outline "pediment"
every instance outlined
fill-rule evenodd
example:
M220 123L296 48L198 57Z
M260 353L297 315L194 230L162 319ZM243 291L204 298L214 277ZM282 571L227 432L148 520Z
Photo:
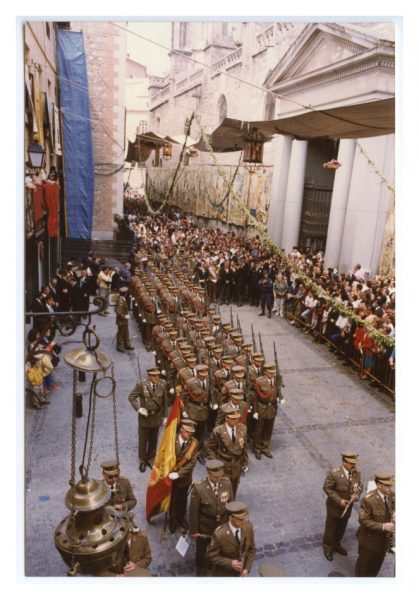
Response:
M370 50L378 44L379 40L374 37L355 30L351 30L349 27L332 24L310 24L302 32L268 76L265 82L266 87L270 87L290 79L307 76L328 68L332 65L338 67L339 63L346 64L350 59Z

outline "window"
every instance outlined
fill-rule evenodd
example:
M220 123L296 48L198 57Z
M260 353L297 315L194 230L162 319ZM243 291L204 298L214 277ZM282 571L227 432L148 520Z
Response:
M224 95L222 95L219 100L218 103L218 111L219 123L223 123L221 122L226 118L227 114L227 104L226 99Z
M138 124L138 133L141 134L145 133L147 129L147 121L143 120L140 120Z

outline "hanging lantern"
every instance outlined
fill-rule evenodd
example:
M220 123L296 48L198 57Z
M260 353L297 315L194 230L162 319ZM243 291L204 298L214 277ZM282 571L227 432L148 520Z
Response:
M111 495L110 489L105 482L89 478L89 468L92 458L97 397L102 398L112 397L115 440L115 454L119 465L118 433L117 429L115 384L112 362L108 355L98 351L99 339L95 331L86 328L83 335L84 348L73 350L65 354L64 361L73 368L73 401L70 487L65 498L65 505L72 512L60 522L55 531L55 545L65 563L70 567L68 575L74 576L78 574L97 574L116 565L121 561L129 530L129 515L120 513L108 505ZM77 386L77 373L81 371L92 375L89 396L89 414L85 435L85 450L82 463L79 468L81 479L76 482L76 465L77 435L76 426L78 393ZM103 389L103 382L110 383L112 384L107 391ZM112 376L106 375L106 370L112 366ZM90 439L89 451L85 457L88 439Z
M243 162L258 164L263 163L263 147L265 140L264 136L256 128L252 128L249 132L244 138L243 157Z
M35 138L33 143L27 149L30 165L33 168L39 169L43 168L44 164L45 156L46 152L42 145L41 146Z
M168 159L170 159L172 156L172 145L170 144L168 145L163 146L163 158Z

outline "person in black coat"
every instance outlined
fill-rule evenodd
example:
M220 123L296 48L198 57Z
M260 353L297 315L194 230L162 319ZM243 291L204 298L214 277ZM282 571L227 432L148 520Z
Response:
M268 310L268 318L271 318L271 313L274 299L273 292L273 283L269 276L269 273L266 269L263 273L263 277L259 281L260 298L261 308L261 312L259 316L265 316L265 305Z
M227 260L222 264L219 275L220 287L220 304L230 304L231 289L231 285L233 274L230 268L230 262Z

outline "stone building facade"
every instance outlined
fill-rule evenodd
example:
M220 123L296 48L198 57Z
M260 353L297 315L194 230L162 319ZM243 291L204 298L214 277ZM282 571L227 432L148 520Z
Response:
M187 23L173 23L172 36L171 71L167 77L150 84L150 128L157 133L171 135L183 133L185 120L193 111L208 134L221 123L225 116L245 121L269 120L305 113L308 106L319 110L394 98L395 88L394 78L395 52L393 23L324 24L320 23ZM260 203L269 208L268 232L278 245L288 251L295 245L308 245L324 251L326 264L346 272L359 261L373 276L385 262L390 273L394 267L394 246L391 242L391 214L394 201L394 134L360 139L318 139L310 141L298 140L286 135L277 135L264 147L264 169L272 169L272 183ZM221 164L236 165L240 154L235 152L216 156ZM337 172L325 170L321 165L333 158L338 159L342 166ZM201 153L194 161L195 167L211 162L207 153ZM201 129L196 120L191 131L192 138L200 139ZM390 254L384 262L382 256L384 246ZM179 150L173 154L172 163L176 162Z

